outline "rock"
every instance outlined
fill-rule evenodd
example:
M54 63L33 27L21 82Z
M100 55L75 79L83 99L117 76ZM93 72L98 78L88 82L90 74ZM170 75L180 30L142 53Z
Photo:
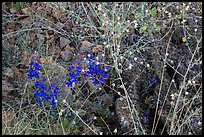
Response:
M81 47L80 48L80 52L83 53L92 51L92 46L93 48L94 44L90 42L85 40L84 42L83 40Z
M66 46L71 47L68 45L72 42L71 41L63 37L60 37L60 48L62 48Z
M65 61L70 61L73 57L74 53L73 55L74 48L73 48L69 46L68 45L65 49L65 51L62 51L60 55L61 55L62 59Z

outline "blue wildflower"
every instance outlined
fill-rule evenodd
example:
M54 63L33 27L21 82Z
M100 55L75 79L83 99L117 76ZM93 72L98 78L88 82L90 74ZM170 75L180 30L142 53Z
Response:
M40 99L36 102L39 104L41 104L43 100L41 99Z
M149 118L150 116L150 111L148 109L146 112L145 110L143 114L145 118Z
M35 87L38 88L41 86L41 83L38 81L35 82Z
M53 98L52 97L52 101L51 105L55 107L56 105L55 99Z
M48 80L46 78L42 78L42 81L46 82L44 81Z
M34 66L36 70L40 70L41 67L39 63L37 61Z
M150 85L152 85L157 82L156 78L154 78L156 77L152 78L149 82Z
M78 78L79 76L83 75L85 77L89 77L91 81L92 80L93 81L93 85L102 84L104 84L106 79L110 76L104 71L110 70L109 69L111 68L107 66L106 68L101 66L94 61L94 56L89 54L89 55L86 56L86 59L89 61L88 68L87 72L84 72L84 70L82 75L82 73L82 68L80 62L78 62L76 66L72 65L70 67L70 71L71 71L70 75L70 79L66 82L66 84L68 87L72 87L74 82L76 84L77 84L79 79ZM75 62L74 64L76 64Z
M72 87L72 81L70 80L69 79L67 83L66 81L66 85L69 87Z

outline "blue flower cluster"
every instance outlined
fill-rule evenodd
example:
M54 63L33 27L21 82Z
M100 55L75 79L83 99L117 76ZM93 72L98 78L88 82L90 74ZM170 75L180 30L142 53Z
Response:
M45 86L46 78L44 78L40 81L36 81L35 84L35 86L37 89L35 93L35 97L38 98L38 104L41 104L43 101L43 99L48 102L49 101L51 100L51 104L52 106L56 106L58 93L59 93L59 87L54 85L51 85L47 88L46 84ZM49 94L50 93L52 94Z
M48 87L47 87L45 83L48 80L45 78L40 79L42 80L36 80L35 85L35 86L37 89L34 95L38 100L37 103L40 104L44 101L43 100L47 101L47 102L51 100L51 104L52 106L56 106L58 93L59 93L59 87L55 85L57 84L55 83L54 83ZM41 65L36 61L32 60L29 65L30 65L30 69L28 75L27 75L29 79L35 78L39 78L40 76L40 71Z
M80 76L88 77L93 81L93 85L102 84L104 84L106 79L109 77L108 73L105 72L105 68L107 70L111 69L108 67L104 68L106 67L99 65L99 61L98 63L94 58L94 56L89 54L89 56L86 56L86 60L88 61L88 69L84 68L83 67L83 72L82 69L81 65L82 66L78 61L78 64L76 64L80 66L75 66L72 65L70 68L71 74L70 73L70 78L67 83L66 83L68 87L72 87L73 85L78 83L78 80Z
M27 75L29 79L32 79L34 76L34 78L38 78L40 76L40 72L39 71L41 67L39 63L37 62L32 61L28 64L30 65L30 69L28 75Z
M80 80L78 80L82 72L82 67L73 65L71 66L70 67L71 74L70 75L70 80L67 80L69 81L65 84L69 87L71 87L75 84L78 84L78 81ZM76 64L79 65L79 62Z
M70 78L66 83L67 86L69 87L73 87L74 84L78 84L80 78L85 77L90 78L91 81L92 79L93 85L102 84L104 84L106 79L110 76L109 75L107 72L110 68L111 67L105 67L99 63L102 61L98 57L96 58L95 59L93 55L88 54L85 59L86 63L88 60L88 64L84 65L82 61L76 61L73 63L75 64L70 66ZM32 60L29 65L30 65L30 69L28 75L27 75L29 79L36 78L35 86L37 90L36 91L34 95L38 100L37 103L40 104L44 101L49 102L51 101L51 105L54 106L58 105L57 104L57 98L59 91L58 83L52 83L51 85L47 85L47 79L42 77L40 74L41 65L36 61L34 61ZM41 79L38 78L40 78L41 76Z

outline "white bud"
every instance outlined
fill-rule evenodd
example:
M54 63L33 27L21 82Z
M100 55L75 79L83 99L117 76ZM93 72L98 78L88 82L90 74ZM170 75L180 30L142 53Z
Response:
M199 120L198 125L199 126L203 125L202 124Z
M104 45L108 44L106 43L108 42L103 42Z
M98 118L96 117L95 115L93 118L94 120Z
M137 59L137 57L134 57L135 62Z
M62 100L63 103L67 103L66 102L65 98L64 100Z
M117 127L116 130L115 128L113 132L116 134L117 132Z
M194 31L197 32L197 28L195 28Z
M189 92L185 92L185 95L189 95Z
M130 64L128 68L131 69L132 69L132 66L134 65Z

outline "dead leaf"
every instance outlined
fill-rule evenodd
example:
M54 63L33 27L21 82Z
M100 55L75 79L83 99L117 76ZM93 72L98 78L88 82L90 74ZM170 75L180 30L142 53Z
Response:
M37 59L37 60L40 64L44 64L46 61L46 59L41 57L42 58Z
M53 9L51 7L47 7L46 10L48 15L51 15Z
M25 65L28 65L29 64L29 60L28 53L25 51L23 51L22 54L22 60Z
M55 17L57 20L61 18L62 16L62 14L60 10L55 10L54 13Z
M27 17L22 19L19 21L23 24L32 24L33 22L32 18L29 16Z
M8 125L9 123L10 121L10 124L12 120L15 115L15 113L11 111L2 111L2 127L4 125Z
M6 71L5 75L6 77L6 81L11 82L13 80L14 74L13 70L11 68L7 68Z
M31 32L29 33L30 39L30 41L33 41L34 40L37 33L35 32Z
M10 12L12 13L16 13L18 11L14 8L10 8Z
M22 13L25 14L29 15L30 11L30 9L26 7L26 8L21 9Z
M14 80L16 80L21 77L22 77L23 74L19 71L19 69L15 67L14 70Z
M97 48L100 50L98 51L102 51L103 47L103 45L97 45Z
M81 47L80 48L80 52L82 52L83 53L92 51L92 46L93 48L94 44L90 42L85 40L84 42L83 40Z
M97 53L101 51L102 51L103 47L103 45L98 45L92 49L93 53Z
M15 89L13 85L8 82L4 80L2 80L2 91L4 91L3 93L4 93L4 95L7 95L9 93L9 91L11 91ZM5 92L6 91L6 92Z
M52 17L48 17L46 21L45 21L47 25L52 27L54 22L55 22L55 19Z

